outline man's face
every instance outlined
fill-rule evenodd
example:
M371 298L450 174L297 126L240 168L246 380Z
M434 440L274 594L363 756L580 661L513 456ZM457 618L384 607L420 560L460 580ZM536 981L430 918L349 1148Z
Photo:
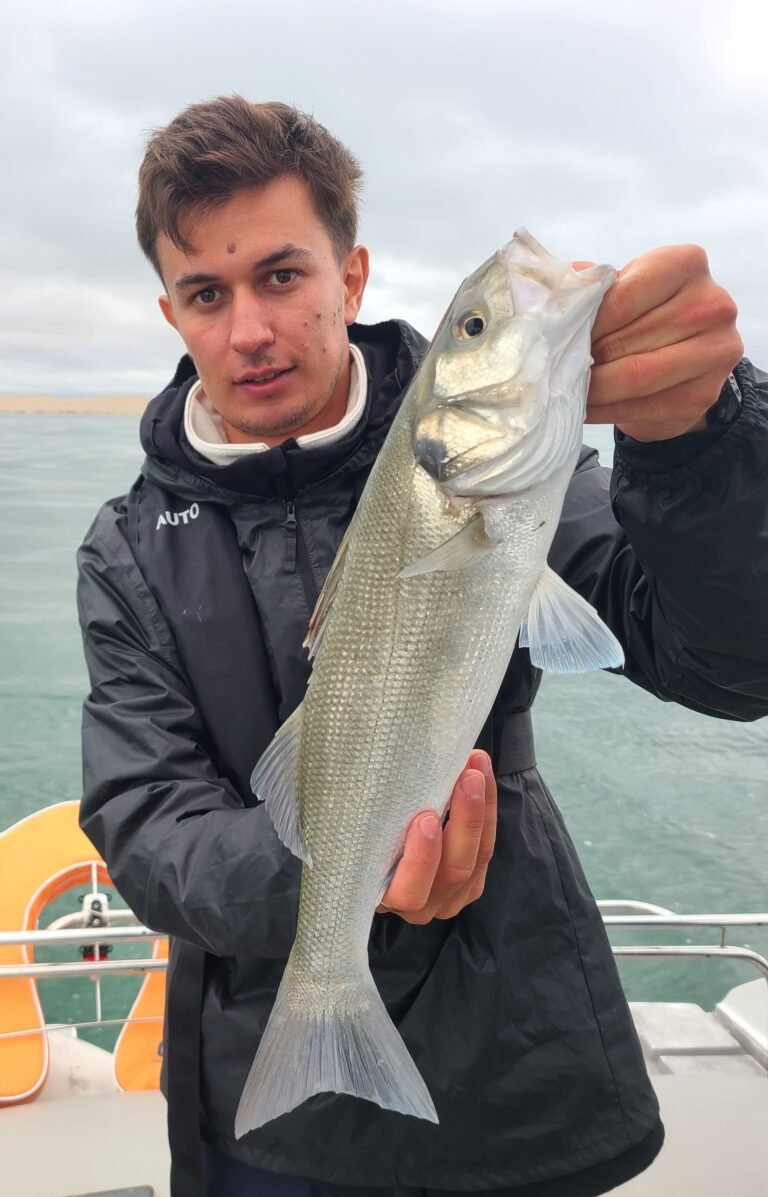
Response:
M295 176L285 175L257 188L245 189L204 216L192 217L184 232L192 247L187 255L162 234L158 239L157 252L167 292L159 301L165 318L179 331L210 401L224 420L231 442L263 441L274 445L289 437L333 426L345 413L349 383L349 348L347 328L358 314L368 273L367 250L357 246L339 264L328 232L315 211L307 186Z

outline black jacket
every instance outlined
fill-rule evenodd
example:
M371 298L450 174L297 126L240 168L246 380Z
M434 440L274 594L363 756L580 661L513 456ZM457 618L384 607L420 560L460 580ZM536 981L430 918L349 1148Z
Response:
M79 608L92 689L85 704L83 828L103 855L117 888L144 922L175 937L169 980L171 1009L181 954L197 949L204 971L199 1047L201 1132L218 1149L263 1168L364 1188L408 1185L467 1190L512 1187L520 1194L601 1194L645 1167L662 1143L658 1111L601 921L561 816L535 768L527 721L539 678L525 651L517 650L480 743L492 753L500 787L498 840L483 896L454 919L417 927L390 915L374 917L369 951L376 984L429 1088L441 1120L437 1127L346 1096L321 1095L235 1143L233 1116L293 939L300 872L249 790L250 771L276 729L302 698L308 669L301 643L311 609L425 343L406 324L353 328L370 376L362 423L337 444L304 452L293 442L220 468L194 452L183 433L183 406L194 376L190 359L183 359L172 384L149 405L141 426L147 462L129 495L104 504L79 551ZM552 567L595 606L625 647L625 676L665 699L723 718L753 719L768 713L768 380L744 363L736 369L744 404L732 424L651 447L623 440L612 477L589 449L581 454L550 556ZM196 1032L174 1047L172 1025L168 1062L170 1101L195 1109L198 1096L173 1084Z

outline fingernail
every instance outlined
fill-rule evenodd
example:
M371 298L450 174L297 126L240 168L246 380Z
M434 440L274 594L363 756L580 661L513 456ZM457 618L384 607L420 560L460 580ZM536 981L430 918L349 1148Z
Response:
M440 830L440 821L436 815L432 814L422 818L419 823L420 829L423 835L431 839L437 838Z
M475 774L469 774L462 780L462 789L465 795L470 798L478 798L484 796L484 783L483 779Z
M485 777L491 776L493 769L492 763L489 755L485 750L475 749L471 755L467 763L467 767L477 769L481 771Z

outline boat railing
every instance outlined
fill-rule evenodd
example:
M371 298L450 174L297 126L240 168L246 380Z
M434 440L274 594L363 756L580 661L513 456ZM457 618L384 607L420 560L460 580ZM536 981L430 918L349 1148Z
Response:
M604 900L597 903L607 929L624 928L631 930L687 930L695 928L713 929L718 932L718 943L697 945L685 944L633 944L611 945L616 957L690 960L694 958L743 961L757 968L768 984L768 958L751 948L727 943L727 934L735 928L768 928L768 913L748 914L709 914L681 915L653 903L625 900ZM43 930L0 931L0 948L13 945L32 948L69 945L74 948L86 945L97 950L100 946L161 941L167 937L139 923L128 908L109 909L107 926L82 925L85 915L80 912L57 919ZM93 1020L62 1024L56 1028L64 1031L79 1028L121 1025L129 1018L101 1018L100 981L106 977L135 975L166 970L167 958L148 956L113 959L90 959L79 962L59 961L0 964L0 996L3 978L29 978L37 981L55 978L87 978L95 983L97 998L97 1017ZM0 1039L22 1036L33 1031L16 1030L0 1034ZM135 1019L130 1021L159 1021Z
M742 960L756 967L768 984L768 958L748 946L733 946L726 942L729 929L734 927L753 928L768 928L768 913L748 914L714 914L680 915L655 904L629 900L602 900L597 903L607 929L622 927L638 930L655 930L705 928L718 930L719 943L707 945L675 944L611 945L614 955L621 958L713 959Z
M56 929L52 926L44 930L29 930L22 932L0 931L0 946L25 946L34 948L45 946L95 946L161 940L167 937L140 924L133 926L113 926L98 928L92 926L74 927L70 923L69 927ZM87 977L98 971L98 975L127 975L167 969L167 960L160 958L138 958L105 959L76 962L39 962L23 964L0 964L0 981L5 977L23 977L37 979ZM83 917L73 914L68 920ZM126 914L135 919L131 911ZM117 912L110 911L110 918Z

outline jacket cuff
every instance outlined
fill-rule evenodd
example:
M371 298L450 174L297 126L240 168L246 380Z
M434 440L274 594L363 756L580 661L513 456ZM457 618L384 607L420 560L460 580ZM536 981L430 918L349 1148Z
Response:
M706 479L714 486L726 462L746 452L751 457L768 452L768 415L762 383L758 388L749 363L745 359L734 371L742 397L740 409L729 423L718 425L665 442L641 444L625 436L616 453L614 483L618 475L642 483L675 487L685 482ZM691 449L684 454L678 451L683 441Z
M752 380L744 362L740 362L733 371L742 402L731 402L727 409L729 413L727 417L710 423L706 429L687 433L677 437L654 442L643 442L635 440L616 428L614 433L617 461L639 474L666 473L689 464L723 439L740 417L745 384L753 394ZM729 377L725 383L718 398L712 409L724 407L727 401L733 399L733 388Z

